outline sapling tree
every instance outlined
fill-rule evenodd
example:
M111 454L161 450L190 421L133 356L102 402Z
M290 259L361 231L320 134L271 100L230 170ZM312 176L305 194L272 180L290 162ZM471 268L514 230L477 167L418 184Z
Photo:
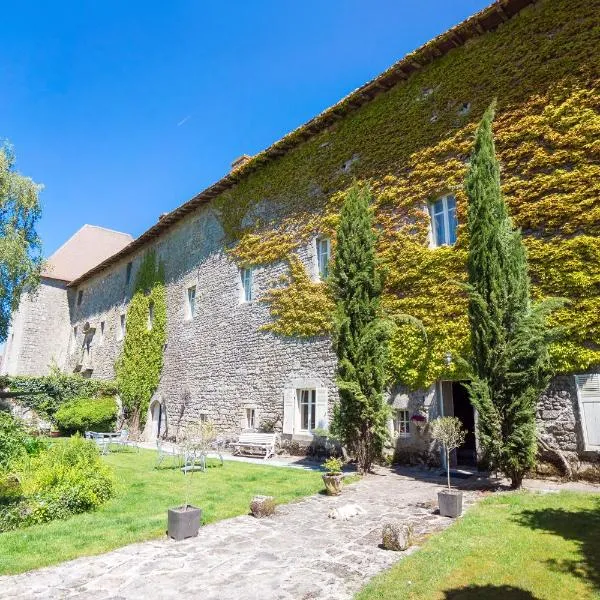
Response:
M212 449L214 443L217 438L217 430L215 424L211 421L208 420L204 421L199 421L189 424L184 431L181 442L181 447L184 454L186 470L184 470L186 483L185 488L185 507L190 506L190 498L192 475L196 467L196 461L199 457L206 466L206 454ZM188 477L188 470L190 473Z
M448 489L451 490L450 477L450 453L455 449L461 446L465 440L467 432L462 426L460 419L456 417L447 416L437 418L431 422L431 435L434 440L441 444L445 454L446 462L447 477Z

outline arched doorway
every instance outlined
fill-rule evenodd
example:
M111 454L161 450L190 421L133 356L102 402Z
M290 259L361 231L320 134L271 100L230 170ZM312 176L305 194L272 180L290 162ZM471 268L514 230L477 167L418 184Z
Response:
M163 405L160 401L156 400L150 406L151 425L150 432L151 439L159 439L166 429L166 412Z

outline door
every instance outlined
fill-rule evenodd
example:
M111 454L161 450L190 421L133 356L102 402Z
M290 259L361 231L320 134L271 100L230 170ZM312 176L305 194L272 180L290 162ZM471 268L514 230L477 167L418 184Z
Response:
M160 435L161 431L162 421L162 404L159 402L154 402L152 409L152 435L153 439L158 439Z
M466 389L460 382L452 382L452 392L454 416L458 417L467 433L464 444L456 450L457 465L477 466L477 460L476 442L475 425L475 414Z
M600 450L600 373L591 373L593 374L576 375L579 406L586 450Z

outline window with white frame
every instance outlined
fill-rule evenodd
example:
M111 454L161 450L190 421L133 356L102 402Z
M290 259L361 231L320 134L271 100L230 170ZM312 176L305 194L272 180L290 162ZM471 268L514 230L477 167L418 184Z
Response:
M245 409L246 421L246 429L255 429L256 427L256 409L254 408L247 408Z
M410 431L409 426L410 422L409 411L404 409L400 409L395 412L394 419L394 432L401 436L406 436L410 435Z
M456 216L456 201L454 195L445 195L429 205L432 228L432 241L434 246L438 247L444 245L452 245L456 242L457 228L458 224Z
M316 428L316 389L298 389L297 393L300 421L299 431L310 432Z
M240 273L242 287L241 302L251 302L253 299L253 272L252 268L241 268Z
M318 273L319 278L323 280L327 278L329 271L330 249L330 240L325 237L316 238L316 249Z
M575 375L579 408L580 415L585 447L587 451L600 450L600 373L588 373Z
M186 317L189 321L194 318L196 309L196 286L194 285L187 288L186 301L187 299L186 310Z
M126 328L126 317L125 313L121 313L119 319L118 340L123 340L125 336Z

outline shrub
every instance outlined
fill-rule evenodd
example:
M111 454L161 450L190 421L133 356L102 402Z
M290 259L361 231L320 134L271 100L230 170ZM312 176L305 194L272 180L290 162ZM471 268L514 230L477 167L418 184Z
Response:
M82 433L89 430L96 431L112 431L115 425L117 414L117 406L114 397L104 397L100 398L81 398L73 400L61 406L53 416L60 431L67 434L78 432Z
M0 484L0 489L4 488L6 492L0 500L5 505L0 512L0 532L57 519L63 519L73 514L94 510L114 494L114 483L111 471L101 460L97 447L93 443L83 439L79 435L69 439L57 442L36 456L23 460L17 473L6 477Z
M342 463L340 459L336 458L329 458L322 465L328 473L333 474L338 474L342 472Z
M52 420L57 410L64 404L77 398L95 398L114 395L117 393L115 382L93 379L88 379L78 374L67 374L60 371L55 365L49 375L36 377L26 376L10 376L4 383L13 391L31 393L31 396L20 396L16 401L20 404L33 410L42 417Z
M8 412L0 411L0 470L8 468L14 461L22 457L26 452L26 440L27 436L23 424Z

